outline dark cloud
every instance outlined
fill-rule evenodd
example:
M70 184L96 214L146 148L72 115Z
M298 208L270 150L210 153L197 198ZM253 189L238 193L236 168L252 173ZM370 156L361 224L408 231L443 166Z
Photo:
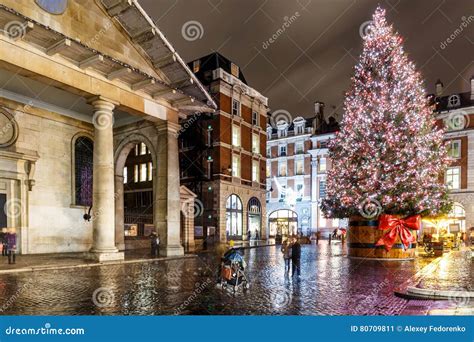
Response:
M444 82L446 94L469 90L469 78L474 75L474 13L471 0L388 0L384 1L318 0L143 0L139 1L185 60L189 61L217 50L241 67L249 84L269 98L270 109L286 109L295 115L312 116L314 100L324 101L329 112L335 107L340 116L343 92L347 89L352 70L361 50L360 26L370 18L378 3L386 9L388 20L405 39L405 49L416 63L426 82L427 92L434 92L434 83L439 78ZM182 26L189 21L197 21L202 27L202 38L194 40L182 36ZM274 34L277 38L272 44L269 40ZM455 38L448 43L448 37Z

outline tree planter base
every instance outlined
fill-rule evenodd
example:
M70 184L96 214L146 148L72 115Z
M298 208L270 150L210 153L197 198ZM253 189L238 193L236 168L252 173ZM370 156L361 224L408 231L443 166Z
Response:
M392 248L389 252L386 251L384 246L375 246L376 242L387 232L378 229L378 220L371 220L361 217L356 216L350 218L349 223L348 236L348 240L347 244L348 248L348 256L352 258L364 258L390 260L397 260L401 261L406 260L411 260L415 258L416 243L412 244L406 250L398 237ZM412 234L416 236L416 232L412 230Z

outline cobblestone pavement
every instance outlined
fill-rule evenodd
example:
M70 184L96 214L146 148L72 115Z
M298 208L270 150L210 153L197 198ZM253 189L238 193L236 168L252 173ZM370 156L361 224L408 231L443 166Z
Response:
M137 264L115 265L77 269L0 275L0 296L2 303L0 310L1 314L42 315L158 315L183 314L292 315L369 315L394 315L402 313L409 301L393 296L393 290L428 263L428 259L420 258L415 261L387 262L348 259L340 243L329 245L324 241L317 245L305 245L302 249L301 277L285 277L282 257L278 246L253 248L245 250L245 258L248 264L247 272L251 283L249 291L234 294L216 287L214 273L217 267L217 257L212 253L202 253L196 258ZM426 314L425 309L411 308L409 314Z

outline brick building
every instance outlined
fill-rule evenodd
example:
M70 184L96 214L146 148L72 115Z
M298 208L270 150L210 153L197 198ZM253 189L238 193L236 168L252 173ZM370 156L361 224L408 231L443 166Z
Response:
M267 104L268 100L257 91L249 86L239 67L219 53L214 53L188 63L190 68L210 93L219 108L212 114L197 113L181 121L180 150L181 184L185 185L198 196L194 210L191 214L195 215L196 238L202 237L210 240L247 239L249 229L253 238L266 236L264 221L265 213L265 171L266 159L264 155L266 143Z
M470 80L470 91L466 92L446 95L443 90L443 85L441 81L437 81L435 98L436 106L436 116L439 124L444 126L446 131L445 136L448 146L448 153L451 158L451 163L446 172L444 180L451 192L451 197L454 202L454 207L446 224L447 231L454 234L465 231L474 226L474 76Z

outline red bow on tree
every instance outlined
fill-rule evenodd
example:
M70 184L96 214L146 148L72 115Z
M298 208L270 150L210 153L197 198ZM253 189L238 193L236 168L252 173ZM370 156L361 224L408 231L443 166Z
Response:
M384 236L377 241L376 246L384 245L387 252L392 248L398 236L400 236L400 239L405 250L408 248L410 243L414 243L416 239L412 234L410 230L419 230L421 226L421 215L415 215L408 217L404 219L399 218L393 215L382 214L379 219L379 230L389 230Z

